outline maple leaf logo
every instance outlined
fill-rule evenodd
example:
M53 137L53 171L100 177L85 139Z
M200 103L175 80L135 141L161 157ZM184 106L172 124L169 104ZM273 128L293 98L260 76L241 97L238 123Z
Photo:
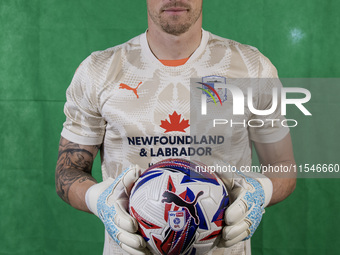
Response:
M181 121L181 114L179 115L175 110L172 115L169 115L170 123L168 120L162 121L160 127L164 129L165 129L165 133L175 131L181 132L185 132L185 129L190 126L189 124L189 120L186 120L182 119Z

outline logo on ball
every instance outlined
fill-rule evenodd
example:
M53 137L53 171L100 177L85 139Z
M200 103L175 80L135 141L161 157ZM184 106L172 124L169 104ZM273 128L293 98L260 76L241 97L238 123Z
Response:
M171 229L175 231L180 231L184 228L185 224L186 221L184 212L182 211L169 211L168 216L169 214L168 222Z

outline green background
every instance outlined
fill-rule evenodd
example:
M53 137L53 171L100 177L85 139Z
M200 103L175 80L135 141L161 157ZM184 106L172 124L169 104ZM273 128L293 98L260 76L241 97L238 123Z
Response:
M122 43L146 30L146 2L141 0L128 1L120 0L0 0L0 138L0 254L101 254L103 245L104 229L101 222L94 216L75 210L61 200L56 194L54 186L54 175L59 139L64 119L63 110L66 90L78 65L93 51L101 50ZM204 0L204 28L218 35L255 46L269 58L279 70L280 77L309 78L340 78L339 50L340 4L339 0L260 0ZM340 180L335 178L310 179L300 178L294 193L282 203L268 209L259 228L252 239L253 254L340 254L340 248L338 240L340 199ZM339 106L340 84L336 81L332 87L321 83L308 87L312 94L312 100L306 105L314 116L306 117L294 109L288 110L289 117L299 120L299 126L291 130L297 164L339 163L339 136L337 131L340 125ZM100 165L97 157L94 175L100 180Z

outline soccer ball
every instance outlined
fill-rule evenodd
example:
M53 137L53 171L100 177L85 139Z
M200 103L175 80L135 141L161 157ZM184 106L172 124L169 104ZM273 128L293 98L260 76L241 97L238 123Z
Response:
M171 254L175 255L184 254L204 254L211 250L219 240L221 231L224 223L224 213L229 201L228 195L223 183L215 174L210 172L200 163L190 161L181 159L167 159L155 164L145 171L136 182L131 192L129 206L130 214L139 222L139 231L147 243L148 248L155 254Z

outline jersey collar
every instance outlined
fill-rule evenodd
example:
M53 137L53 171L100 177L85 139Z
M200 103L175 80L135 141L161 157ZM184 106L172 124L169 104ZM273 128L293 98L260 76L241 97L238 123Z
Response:
M142 49L142 53L153 63L159 66L164 66L156 57L152 52L147 41L147 40L146 32L141 35L140 40L141 47ZM189 60L182 66L189 65L195 61L204 51L207 45L209 38L209 32L206 31L202 29L202 37L200 45L190 57Z

